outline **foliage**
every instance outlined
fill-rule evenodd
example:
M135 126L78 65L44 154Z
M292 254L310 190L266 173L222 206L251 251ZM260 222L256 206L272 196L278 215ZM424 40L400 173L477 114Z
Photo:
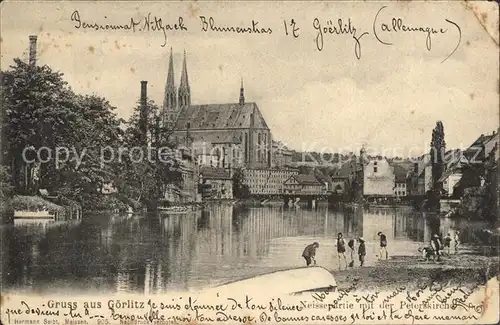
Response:
M439 211L440 207L440 198L443 191L443 183L439 181L443 174L445 166L444 161L444 157L446 150L446 144L444 138L444 127L441 121L437 121L434 129L433 129L430 147L431 170L432 178L432 188L427 194L428 206L427 206L430 211Z
M5 115L2 124L3 138L2 149L5 159L2 164L13 166L12 183L17 193L34 194L41 188L45 188L52 192L62 190L72 198L77 198L86 193L97 193L104 184L114 179L113 165L107 165L101 168L101 149L109 146L117 149L121 136L120 121L114 112L114 108L103 98L93 95L77 95L67 86L62 73L52 71L48 66L31 66L16 58L10 70L2 73L2 86L1 97ZM35 158L33 153L45 146L52 152L43 151L41 157L47 162L41 163L30 158ZM55 148L61 148L60 160L68 160L58 165L55 157ZM24 148L34 149L27 152L28 161L22 158ZM80 164L76 158L84 157Z
M95 211L108 210L115 210L126 211L129 206L117 197L113 195L102 195L96 194L98 195L89 195L85 199L87 206L84 208Z
M438 121L432 133L430 157L432 166L432 172L433 190L439 193L441 193L443 189L443 184L439 181L444 171L444 157L446 150L446 144L444 138L444 127L441 121Z
M250 191L248 185L245 184L245 178L243 170L240 168L235 168L233 172L232 178L233 184L233 197L236 198L241 199L245 199L250 197Z
M319 163L323 162L332 163L338 163L347 160L348 156L342 154L336 153L329 153L311 152L305 151L307 152L301 152L292 150L292 161L300 163L303 162L309 162L307 163L315 162Z
M11 185L11 176L6 166L1 166L0 164L0 202L3 202L12 195L13 191L13 187Z
M141 151L137 150L125 157L124 162L124 168L119 174L118 180L116 184L120 192L133 199L142 202L148 206L153 207L157 204L157 200L162 197L166 187L166 184L173 183L179 184L182 180L181 169L181 160L176 151L174 150L175 146L169 139L170 131L164 128L160 122L160 108L152 101L147 102L148 108L147 124L150 128L148 137L149 139L150 148L148 148L148 144L139 142L141 138L140 103L135 107L124 134L124 143L126 148L140 148ZM162 159L158 156L161 152Z

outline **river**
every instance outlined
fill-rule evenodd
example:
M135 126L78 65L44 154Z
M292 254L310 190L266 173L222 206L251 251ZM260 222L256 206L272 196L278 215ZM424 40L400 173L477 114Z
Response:
M83 292L91 294L108 293L134 293L157 294L175 291L195 290L271 271L304 265L301 253L305 246L315 241L321 243L317 255L318 264L334 271L340 267L334 244L337 233L342 232L346 241L354 237L364 237L367 249L366 264L371 266L377 259L379 230L387 235L389 255L418 255L418 248L423 247L433 233L440 232L444 234L460 229L462 242L466 243L473 237L468 223L426 216L403 207L361 209L338 211L326 206L319 206L314 209L279 207L246 208L227 205L219 205L184 214L122 215L101 213L84 215L82 221L54 223L34 222L2 226L1 273L2 291L30 292L69 295Z

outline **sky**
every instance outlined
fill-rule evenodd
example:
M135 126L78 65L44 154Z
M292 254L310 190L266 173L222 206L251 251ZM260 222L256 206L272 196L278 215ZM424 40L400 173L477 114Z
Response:
M115 106L120 117L127 118L140 96L140 80L148 80L148 96L162 106L171 47L174 54L175 83L179 85L183 54L186 50L192 104L238 102L241 77L244 82L246 101L257 103L275 139L296 150L340 152L357 151L363 145L374 153L383 153L389 156L417 156L427 151L436 121L443 121L448 149L468 147L481 134L491 133L499 127L499 69L498 46L481 25L472 10L466 10L461 2L328 2L179 2L175 3L155 2L38 2L34 5L28 3L8 1L1 3L1 70L8 69L14 58L28 59L29 35L38 35L38 64L46 64L63 73L70 86L78 93L103 95ZM105 24L128 24L132 18L143 25L145 16L162 18L164 24L175 24L181 16L188 31L166 31L166 41L162 31L98 30L77 27L71 17L77 10L81 22ZM320 52L317 47L318 30L314 26L315 17L324 26L338 26L338 18L356 28L356 38L367 31L359 40L361 55L357 59L353 34L323 34L323 47ZM253 19L262 28L271 28L272 34L244 34L203 31L201 16L212 17L217 26L251 26ZM383 32L383 22L391 29L393 18L408 26L442 29L447 31L431 35L430 51L426 44L426 32ZM493 5L486 14L498 18L498 5ZM292 35L291 18L296 22L298 37ZM373 27L382 41L393 45L384 45L374 36ZM289 36L285 34L284 19L288 24Z

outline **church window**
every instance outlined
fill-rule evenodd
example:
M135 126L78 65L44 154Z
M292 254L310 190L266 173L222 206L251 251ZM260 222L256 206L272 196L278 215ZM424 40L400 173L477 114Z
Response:
M261 159L261 135L259 132L258 137L258 142L257 144L258 146L257 159L260 163Z
M248 136L245 132L244 136L245 140L245 160L247 163L249 159L248 154Z

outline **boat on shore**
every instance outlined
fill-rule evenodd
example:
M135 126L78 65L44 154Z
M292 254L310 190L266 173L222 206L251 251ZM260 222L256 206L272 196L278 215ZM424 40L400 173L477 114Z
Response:
M56 214L52 213L47 210L32 211L24 210L15 210L14 213L14 220L44 220L55 221L56 219Z
M207 294L231 295L237 292L244 294L259 293L259 297L265 294L271 296L298 295L303 293L320 292L333 292L337 290L337 286L334 275L324 267L316 266L310 267L302 267L277 271L272 272L240 280L234 281L211 288L206 291Z
M200 202L201 203L190 203L182 205L173 205L165 206L165 205L157 207L158 212L167 212L171 214L178 213L185 213L198 210L198 209L202 208L205 204Z

